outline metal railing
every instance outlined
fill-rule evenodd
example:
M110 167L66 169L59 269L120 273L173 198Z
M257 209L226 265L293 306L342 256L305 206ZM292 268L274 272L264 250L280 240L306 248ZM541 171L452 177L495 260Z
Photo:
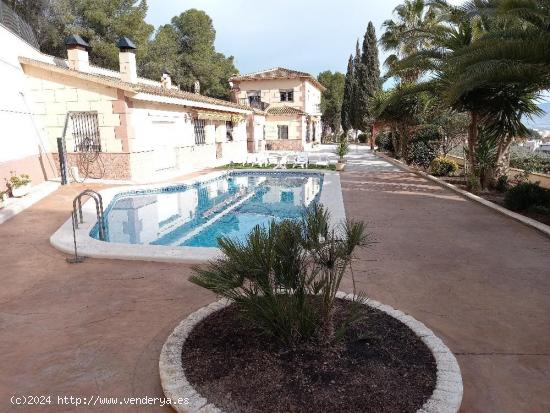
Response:
M238 103L244 106L247 106L264 111L268 108L269 104L265 102L256 100L250 100L247 98L240 98Z
M74 252L74 257L70 258L67 258L67 262L72 263L82 263L85 257L78 255L76 232L80 224L84 223L82 208L82 198L86 196L94 200L95 204L99 239L105 242L106 238L106 231L104 217L104 210L102 196L97 192L88 188L74 198L73 203L73 209L71 214L73 234Z
M29 44L39 50L39 44L35 34L31 26L18 15L8 4L3 1L0 1L0 24L19 37Z

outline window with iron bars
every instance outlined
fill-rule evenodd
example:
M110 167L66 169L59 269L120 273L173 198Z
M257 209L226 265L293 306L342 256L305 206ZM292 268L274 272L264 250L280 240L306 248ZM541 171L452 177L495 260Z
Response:
M194 132L195 142L196 145L201 145L206 143L205 124L205 120L203 119L193 119Z
M72 129L72 133L74 140L74 152L100 152L102 151L100 139L100 134L98 118L98 112L72 112L70 115Z
M226 121L226 137L227 141L233 141L233 122L231 121Z

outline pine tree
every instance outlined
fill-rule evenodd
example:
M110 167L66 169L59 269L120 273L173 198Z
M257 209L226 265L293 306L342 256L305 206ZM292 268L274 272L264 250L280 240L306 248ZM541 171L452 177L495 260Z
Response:
M341 115L341 122L343 130L347 133L353 126L352 123L353 94L355 80L354 75L354 60L352 55L350 55L348 63L344 86L344 92L342 104Z

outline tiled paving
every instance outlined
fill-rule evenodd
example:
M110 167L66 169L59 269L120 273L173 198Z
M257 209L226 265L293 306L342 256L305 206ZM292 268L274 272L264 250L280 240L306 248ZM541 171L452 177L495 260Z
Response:
M347 216L367 221L376 243L360 254L356 271L359 286L376 299L411 314L434 330L456 354L464 374L465 394L462 412L550 412L550 241L533 230L414 175L397 169L364 150L352 148L347 171L341 175ZM164 340L183 317L215 299L213 295L189 283L190 267L186 265L91 259L80 265L66 265L63 255L49 245L48 238L67 218L73 197L83 187L77 185L62 188L0 226L0 412L115 412L169 412L170 408L155 406L80 407L55 405L14 407L10 403L11 395L136 396L161 396L158 374L158 357ZM349 290L350 281L343 286Z

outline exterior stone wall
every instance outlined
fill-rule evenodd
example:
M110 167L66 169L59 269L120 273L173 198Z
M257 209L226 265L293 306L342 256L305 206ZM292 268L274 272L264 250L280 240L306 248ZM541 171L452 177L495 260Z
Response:
M49 72L40 68L25 66L31 96L33 102L34 116L48 140L48 145L51 151L55 152L57 148L56 139L62 136L68 111L97 111L99 124L101 145L104 152L123 152L127 149L127 138L121 125L121 115L126 113L125 103L121 100L117 89L99 85L69 76L57 73ZM74 145L69 129L66 143L68 152L73 151Z
M133 179L131 172L131 154L127 153L107 153L103 152L98 154L98 158L89 163L86 159L77 153L67 153L67 159L68 179L71 179L70 169L74 166L78 168L80 178L119 180L129 180ZM59 155L55 152L53 155L57 169L58 174L60 174L59 165Z
M279 140L266 140L266 149L276 151L302 151L304 148L301 140L292 140L283 139Z
M538 173L529 173L527 179L530 182L539 182L540 186L544 188L550 189L550 175L546 174ZM524 171L520 169L513 168L509 168L507 174L509 179L515 179L516 176L523 173ZM447 155L447 157L456 161L460 166L464 166L465 162L464 158L459 156L451 155Z

